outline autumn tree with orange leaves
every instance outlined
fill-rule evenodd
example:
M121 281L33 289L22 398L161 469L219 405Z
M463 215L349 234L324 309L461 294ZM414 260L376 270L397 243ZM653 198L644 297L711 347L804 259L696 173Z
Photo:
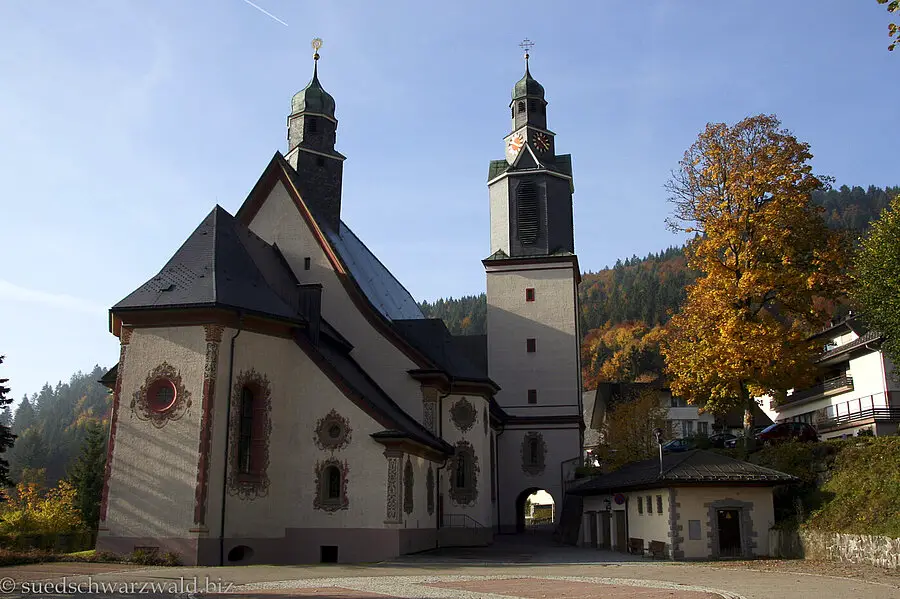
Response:
M774 116L760 115L744 119L733 126L711 122L685 154L667 186L675 210L667 222L672 230L696 234L687 247L689 266L701 273L680 311L671 318L662 348L672 392L712 413L724 413L736 407L743 407L745 434L750 435L754 397L768 394L780 399L789 388L806 386L812 380L814 355L822 346L808 337L829 319L818 298L831 298L843 293L848 254L845 238L829 230L810 199L811 192L828 187L825 179L812 173L810 146L797 140Z

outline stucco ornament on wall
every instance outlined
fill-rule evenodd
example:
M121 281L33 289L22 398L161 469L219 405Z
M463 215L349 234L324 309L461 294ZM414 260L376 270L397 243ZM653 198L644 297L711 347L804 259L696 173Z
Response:
M472 428L476 422L477 418L477 412L474 406L467 399L463 398L453 404L450 410L451 419L456 427L462 432L466 432Z
M164 361L148 373L144 383L133 395L131 404L132 414L140 420L149 421L155 428L161 428L169 422L181 419L191 406L191 393L184 387L180 373L176 368Z
M543 438L542 434L538 432L529 432L523 438L521 447L522 465L523 472L530 475L539 475L545 470L545 466L547 449L547 445Z
M404 469L404 481L403 479L404 490L403 509L406 514L411 514L414 509L414 470L410 459L408 456L406 462Z
M322 450L329 450L333 451L342 449L348 446L351 440L351 436L352 430L349 424L349 420L340 415L336 410L332 409L328 414L318 420L314 440L318 448Z
M348 480L349 465L347 461L341 461L335 458L330 458L323 461L317 462L315 473L316 492L313 505L315 509L331 512L349 509ZM336 478L332 479L333 471L337 472Z
M482 418L483 422L484 434L487 435L489 430L489 426L487 409L486 405L483 409Z
M268 496L270 482L267 472L269 461L269 443L272 431L271 412L271 385L266 376L251 368L238 374L232 389L229 439L230 437L228 487L229 493L246 500ZM241 409L243 391L245 387L252 391L254 398L254 418L262 418L258 425L254 424L260 434L260 442L252 444L253 450L261 453L252 460L259 466L251 473L240 472L238 445L240 437Z
M461 439L455 446L455 454L451 462L450 483L449 495L454 502L461 505L471 505L477 500L478 494L477 484L480 471L477 455L471 443Z

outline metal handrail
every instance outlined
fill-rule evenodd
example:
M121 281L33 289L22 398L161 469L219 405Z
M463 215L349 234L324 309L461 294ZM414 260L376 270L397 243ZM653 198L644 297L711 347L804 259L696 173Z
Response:
M837 416L822 419L817 422L819 430L837 427L844 424L866 419L873 418L877 421L900 421L900 407L890 407L886 408L871 408Z
M853 379L849 376L839 376L825 381L817 385L793 392L788 398L788 403L801 400L806 399L832 391L843 388L853 389Z
M483 528L482 524L467 514L443 514L442 523L442 527L449 528Z

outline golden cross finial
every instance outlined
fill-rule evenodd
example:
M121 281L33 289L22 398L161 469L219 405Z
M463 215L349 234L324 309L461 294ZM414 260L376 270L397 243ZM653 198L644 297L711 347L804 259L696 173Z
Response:
M312 40L311 45L314 51L313 59L317 61L319 58L318 50L323 46L323 40L317 37Z
M529 57L530 50L535 44L530 39L526 38L518 45L525 50L525 55L526 61Z

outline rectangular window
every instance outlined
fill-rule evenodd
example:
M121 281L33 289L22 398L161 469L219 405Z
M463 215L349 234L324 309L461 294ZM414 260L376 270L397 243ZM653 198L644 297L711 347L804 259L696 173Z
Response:
M640 495L637 498L637 506L638 514L643 514L643 499Z
M652 514L653 513L652 502L652 496L648 495L647 497L646 495L646 505L648 514Z
M698 423L698 433L704 435L708 435L709 430L708 423L709 422L705 422L701 421L699 422Z
M689 540L701 540L701 524L700 520L689 520Z
M663 510L663 500L662 495L657 495L656 498L657 513L662 514Z
M526 288L525 293L527 302L531 302L535 301L535 289L533 288Z
M689 420L682 420L682 437L688 437L693 435L693 421Z
M311 266L311 258L309 257L305 257L304 260L304 270L310 270Z
M527 393L527 400L529 404L536 404L537 402L537 390L535 389L529 389Z
M536 339L532 338L528 338L526 341L527 351L529 353L535 353L536 351Z

